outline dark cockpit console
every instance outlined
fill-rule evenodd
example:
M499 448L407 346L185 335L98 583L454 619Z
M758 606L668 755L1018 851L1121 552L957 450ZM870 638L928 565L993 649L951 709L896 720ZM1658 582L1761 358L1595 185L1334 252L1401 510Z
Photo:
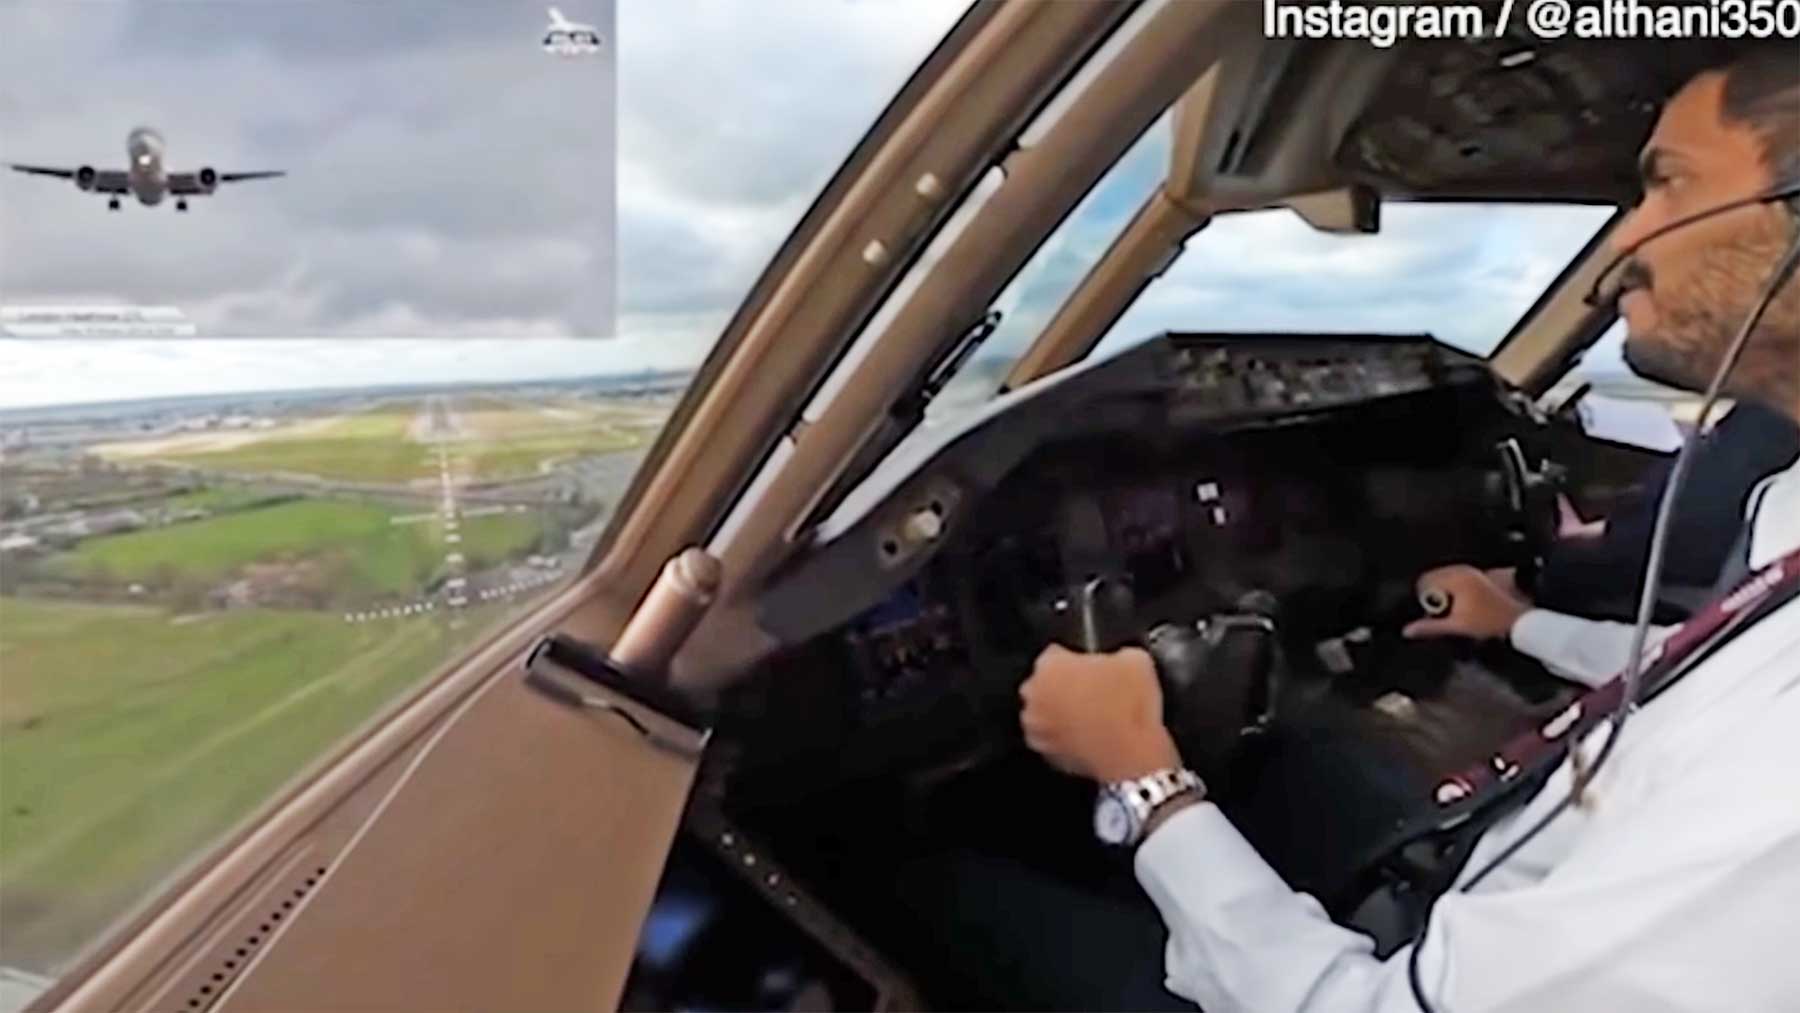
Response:
M1191 553L1233 557L1274 536L1308 494L1313 508L1346 523L1350 507L1324 494L1348 480L1382 516L1429 510L1458 489L1473 501L1509 499L1494 441L1525 423L1507 407L1484 363L1425 338L1366 335L1261 335L1166 333L1110 359L1075 368L996 399L970 416L922 428L864 480L814 532L810 544L763 598L761 623L788 644L844 623L917 581L928 564L947 551L967 569L950 581L981 585L986 566L1008 544L1037 539L1012 566L1014 582L1076 566L1128 566L1157 588L1190 571ZM1453 490L1434 480L1408 490L1406 467L1456 471Z
M1023 793L1017 822L989 828L1004 850L1033 848L1028 827L1081 825L1068 786L1025 750L1018 731L1018 685L1054 640L1078 650L1144 644L1161 663L1166 717L1188 761L1212 783L1214 796L1293 882L1329 889L1343 870L1307 863L1356 849L1298 847L1287 801L1292 783L1321 784L1314 763L1388 772L1334 791L1374 828L1438 768L1455 769L1539 709L1553 706L1561 690L1534 662L1474 643L1407 641L1398 633L1421 612L1415 582L1429 568L1459 562L1526 569L1554 534L1556 470L1546 463L1549 424L1500 384L1481 361L1420 336L1165 334L1103 361L1080 365L913 432L813 530L759 601L758 624L785 645L722 700L730 795L752 823L763 805L789 823L767 828L801 849L840 832L838 815L815 830L791 825L796 799L851 817L903 861L998 790ZM1049 862L1064 871L1091 866L1088 844L1059 835Z

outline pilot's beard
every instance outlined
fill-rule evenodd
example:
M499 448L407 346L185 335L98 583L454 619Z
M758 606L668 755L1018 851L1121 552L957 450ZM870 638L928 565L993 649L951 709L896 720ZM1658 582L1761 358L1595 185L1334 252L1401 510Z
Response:
M1655 331L1629 335L1622 350L1629 369L1646 379L1693 392L1703 392L1712 380L1723 357L1789 243L1787 215L1768 217L1730 242L1709 247L1679 282L1659 272L1652 294L1659 312ZM1800 417L1800 275L1789 279L1771 300L1724 387L1724 394L1761 402L1781 412Z

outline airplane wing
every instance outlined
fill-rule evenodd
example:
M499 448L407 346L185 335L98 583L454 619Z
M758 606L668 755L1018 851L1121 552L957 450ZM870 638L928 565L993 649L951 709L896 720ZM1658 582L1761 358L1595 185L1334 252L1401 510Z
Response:
M9 168L22 173L42 175L71 179L76 175L76 170L8 163Z
M104 170L94 173L93 185L89 189L102 193L121 194L128 192L129 184L128 174L121 170ZM8 167L21 173L41 175L74 180L78 175L78 170L8 163Z
M177 196L203 195L210 192L212 188L201 185L198 173L185 172L181 173L170 173L167 178L168 191ZM285 171L257 171L253 172L225 173L217 174L216 183L228 183L278 177L286 175Z

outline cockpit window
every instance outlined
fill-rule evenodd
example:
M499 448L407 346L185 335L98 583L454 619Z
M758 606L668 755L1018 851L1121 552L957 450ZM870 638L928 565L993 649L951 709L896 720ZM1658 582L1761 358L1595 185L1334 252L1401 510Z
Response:
M1051 235L997 299L994 307L1001 314L998 326L931 403L929 418L947 417L964 407L983 401L998 388L1008 367L1027 349L1088 272L1097 263L1125 223L1162 182L1169 163L1171 140L1171 117L1165 114L1130 148Z
M1108 356L1168 330L1427 334L1474 355L1488 356L1547 287L1614 213L1607 206L1531 204L1397 203L1384 206L1379 234L1346 236L1318 232L1286 208L1222 215L1191 238L1168 272L1148 286L1099 342L1093 355ZM1008 368L1030 344L1154 187L1154 171L1166 158L1166 133L1151 131L1044 247L997 304L1009 318L935 401L927 423L943 423L995 394Z
M862 133L962 12L963 3L714 5L701 0L616 5L596 0L545 26L542 7L438 4L185 4L147 14L139 4L0 4L0 129L10 158L125 170L125 129L140 113L168 128L174 167L293 168L287 176L192 200L107 207L111 176L1 173L0 260L0 1012L58 979L101 935L382 711L567 584L584 567L651 444L746 288ZM97 302L131 323L163 325L173 305L193 328L53 338L17 325ZM617 234L575 214L600 196L613 200L613 178L585 162L595 130L618 130ZM616 52L624 102L603 116L587 88ZM617 317L574 314L619 270Z
M1609 206L1528 204L1392 203L1383 208L1380 234L1348 236L1317 232L1285 208L1222 216L1189 240L1183 254L1163 277L1152 284L1114 325L1095 351L1106 355L1165 330L1425 333L1471 354L1486 357L1615 211Z

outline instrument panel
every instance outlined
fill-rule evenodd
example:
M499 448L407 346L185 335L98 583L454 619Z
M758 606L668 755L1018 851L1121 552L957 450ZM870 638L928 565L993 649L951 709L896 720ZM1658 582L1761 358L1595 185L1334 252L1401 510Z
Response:
M970 661L965 633L956 606L944 599L925 597L915 581L899 588L892 597L861 617L844 632L844 644L857 677L856 705L868 714L892 709L923 692L933 674L966 669Z
M1121 579L1134 594L1137 627L1195 621L1261 591L1282 603L1284 626L1300 637L1336 635L1396 595L1410 601L1412 580L1423 568L1454 560L1500 560L1519 549L1503 532L1515 521L1494 447L1501 438L1532 426L1501 393L1483 363L1422 337L1164 334L1108 360L1078 366L1012 393L881 463L813 532L810 544L763 597L758 621L785 644L835 637L855 674L857 703L873 717L920 699L987 684L1008 693L1047 640L1068 642L1070 585L1095 574Z
M1422 343L1392 347L1385 340L1363 344L1367 340L1347 335L1300 350L1283 346L1282 340L1182 342L1171 349L1170 358L1184 405L1195 415L1214 417L1245 413L1321 409L1428 389L1438 374L1438 346Z

